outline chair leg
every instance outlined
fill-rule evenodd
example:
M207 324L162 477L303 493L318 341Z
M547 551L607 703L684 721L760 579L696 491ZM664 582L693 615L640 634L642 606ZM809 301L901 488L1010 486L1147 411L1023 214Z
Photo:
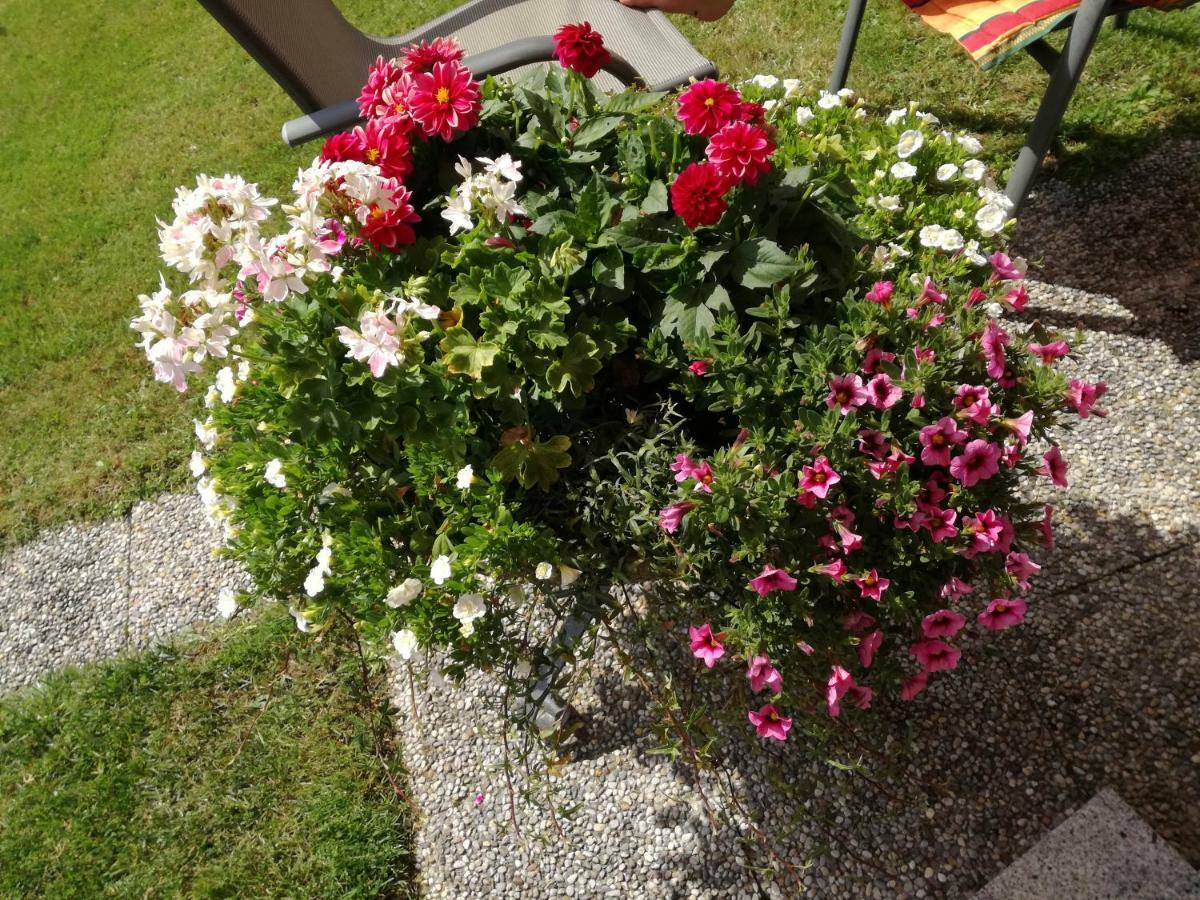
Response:
M832 93L845 88L849 70L865 8L866 0L851 0L843 28L834 68L828 86L828 91Z
M1093 47L1111 0L1083 0L1070 29L1036 116L1015 164L1005 193L1014 205L1014 211L1019 209L1026 197L1054 137Z
M1127 25L1129 18L1130 11L1128 9L1117 14L1113 18L1113 28L1116 30L1124 29Z

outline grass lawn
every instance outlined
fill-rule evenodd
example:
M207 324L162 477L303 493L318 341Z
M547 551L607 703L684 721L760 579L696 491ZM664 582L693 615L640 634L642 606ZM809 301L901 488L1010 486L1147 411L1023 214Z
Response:
M365 715L357 658L334 633L317 642L296 632L290 616L276 608L249 622L235 622L210 637L54 676L44 687L0 698L0 897L203 896L413 897L407 805L398 800L376 755L378 716ZM393 770L399 761L383 748Z
M184 463L190 446L189 411L170 388L154 384L127 327L138 294L156 285L158 271L153 217L167 211L174 187L201 172L237 171L259 181L268 192L285 190L295 169L311 157L312 149L288 150L277 141L279 124L296 112L279 89L195 2L99 5L83 0L0 0L0 182L0 458L0 543L18 540L51 523L116 512L138 498L186 485ZM1127 31L1104 33L1065 126L1068 172L1085 178L1095 167L1126 160L1163 134L1198 128L1200 79L1193 54L1200 43L1200 14L1194 9L1176 14L1137 13ZM894 0L870 6L850 84L881 104L918 97L928 110L991 135L998 160L1012 153L1042 91L1041 71L1024 57L984 76L947 39L926 30ZM777 70L823 84L833 57L843 8L836 0L740 0L733 14L715 25L682 24L688 35L732 77ZM454 0L342 0L349 17L368 30L394 34L451 6Z

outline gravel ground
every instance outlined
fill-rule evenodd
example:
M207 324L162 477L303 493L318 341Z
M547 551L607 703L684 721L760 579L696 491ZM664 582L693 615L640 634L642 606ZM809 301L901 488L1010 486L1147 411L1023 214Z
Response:
M1089 419L1062 443L1071 468L1071 489L1056 494L1059 550L1046 558L1027 625L991 640L908 709L883 711L877 726L893 763L876 787L800 758L789 759L796 780L811 776L832 784L803 809L791 809L768 787L754 753L731 753L727 773L786 859L814 863L799 879L817 897L968 897L1104 786L1111 786L1195 865L1200 860L1200 684L1193 676L1200 662L1200 294L1200 143L1177 141L1115 177L1083 188L1052 182L1029 204L1017 242L1027 255L1040 257L1031 310L1042 320L1088 332L1080 374L1109 382L1108 419ZM396 701L416 802L424 814L416 851L428 897L702 897L791 896L801 885L754 868L734 825L713 831L690 776L651 750L641 689L622 681L615 661L602 651L575 704L590 724L572 762L554 779L555 821L521 795L542 790L541 782L513 774L511 807L499 724L486 703L494 688L483 675L454 690L397 674ZM718 803L708 779L700 787ZM911 729L911 745L896 739Z
M195 495L164 496L156 501L136 504L126 517L89 527L69 527L49 533L0 557L0 691L28 685L53 668L108 657L127 647L140 647L191 624L215 618L217 596L221 587L242 588L246 582L230 563L211 555L221 536L206 521Z

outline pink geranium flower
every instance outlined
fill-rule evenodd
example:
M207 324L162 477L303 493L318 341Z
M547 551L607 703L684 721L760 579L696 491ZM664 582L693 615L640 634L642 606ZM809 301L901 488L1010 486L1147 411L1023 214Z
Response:
M957 667L961 656L961 651L954 647L940 640L932 639L925 639L910 646L909 652L917 661L926 672L948 671Z
M881 601L881 595L890 585L890 580L879 576L876 569L872 567L870 571L859 577L852 578L853 582L860 590L861 599L870 599L876 601Z
M1033 562L1025 552L1010 552L1006 558L1005 570L1016 578L1023 591L1029 587L1029 579L1040 570L1041 566Z
M968 489L981 481L989 479L998 473L1000 452L997 446L985 440L977 439L967 444L962 453L951 462L949 469L951 475Z
M702 359L691 362L688 367L690 372L698 377L702 377L707 374L710 366L710 361Z
M856 408L864 405L868 401L869 396L860 377L856 374L848 374L834 377L829 383L830 392L825 401L828 408L839 408L843 416Z
M1076 379L1071 379L1066 395L1067 402L1077 411L1081 418L1085 419L1092 415L1102 418L1108 414L1104 411L1095 409L1095 406L1107 391L1107 385L1103 382L1088 384Z
M772 169L770 159L776 148L766 129L744 122L731 122L722 127L710 140L706 150L706 156L719 175L740 182L755 185L759 177Z
M1028 352L1040 357L1044 365L1050 365L1069 354L1069 346L1066 341L1058 340L1047 344L1031 343L1027 346Z
M1006 253L998 251L987 258L993 269L993 281L1003 281L1007 280L1016 281L1022 280L1025 276L1024 266L1010 258Z
M758 693L766 689L770 690L772 694L779 694L782 690L782 681L781 674L770 662L769 658L764 655L756 655L749 660L747 674L752 692Z
M748 716L750 722L755 726L759 738L769 738L780 741L785 741L792 724L791 718L781 716L773 704L768 703L763 705L758 711L749 711Z
M812 466L803 466L800 482L800 488L804 491L808 492L821 499L825 499L830 489L841 481L841 477L830 465L827 456L820 456L814 462Z
M1036 474L1048 476L1054 485L1060 487L1068 487L1067 474L1067 465L1058 446L1053 446L1043 454L1044 465L1036 469Z
M988 376L994 379L1001 379L1005 373L1006 361L1004 347L1010 343L1010 338L1003 330L995 320L990 320L985 327L980 339L981 347L987 364L986 369Z
M922 633L925 638L932 639L952 637L962 629L966 622L966 618L951 609L943 609L927 615L922 619Z
M695 508L696 504L685 501L681 501L673 504L661 510L659 516L659 523L663 530L670 534L674 534L679 528L686 513Z
M883 639L883 634L881 630L876 630L863 637L857 648L860 661L864 668L870 668L873 662L874 658L882 643Z
M1013 598L1002 598L995 598L989 603L988 607L977 616L977 622L986 629L996 631L1008 628L1023 622L1026 614L1026 604L1024 600Z
M883 410L889 409L897 403L903 395L902 390L892 382L887 374L881 373L871 379L867 386L867 391L871 404L878 409Z
M773 591L791 591L795 589L797 580L785 571L770 565L765 565L761 573L750 581L749 586L763 598Z
M699 627L689 625L690 649L694 656L704 661L706 667L710 669L714 667L718 659L724 655L725 649L721 642L725 634L713 634L710 624L706 623Z
M912 701L917 696L927 687L928 675L924 670L907 677L903 680L900 692L900 699L905 702Z
M919 440L923 448L920 455L921 461L927 465L949 466L951 462L951 447L962 444L967 438L967 432L958 429L956 421L947 415L941 418L937 423L925 426L919 431Z
M677 100L678 108L676 116L683 123L686 134L711 137L727 124L741 118L742 99L738 91L726 83L710 79L704 79L693 84L680 94Z
M809 570L816 574L826 575L835 581L839 581L843 580L847 572L845 561L838 559L830 563L822 565L816 565Z
M882 306L889 309L894 291L894 285L892 281L877 281L867 293L864 299Z
M479 87L472 77L471 72L460 62L437 62L430 71L413 75L407 96L408 112L426 135L438 137L447 142L452 141L456 135L472 129L478 121L481 102Z
M832 666L831 673L826 685L826 699L828 712L831 717L837 717L840 713L839 702L855 683L853 678L847 670L836 664Z

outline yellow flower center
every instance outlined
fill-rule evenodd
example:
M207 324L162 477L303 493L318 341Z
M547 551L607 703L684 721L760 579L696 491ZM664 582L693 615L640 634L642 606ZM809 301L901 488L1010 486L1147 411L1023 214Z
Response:
M443 105L448 103L450 98L450 90L446 87L441 87L437 89L435 96L436 102Z
M715 99L711 97L704 99L704 105L707 107L713 107L715 104Z
M381 154L378 148L372 147L367 149L366 154L367 160L373 163L378 160Z

